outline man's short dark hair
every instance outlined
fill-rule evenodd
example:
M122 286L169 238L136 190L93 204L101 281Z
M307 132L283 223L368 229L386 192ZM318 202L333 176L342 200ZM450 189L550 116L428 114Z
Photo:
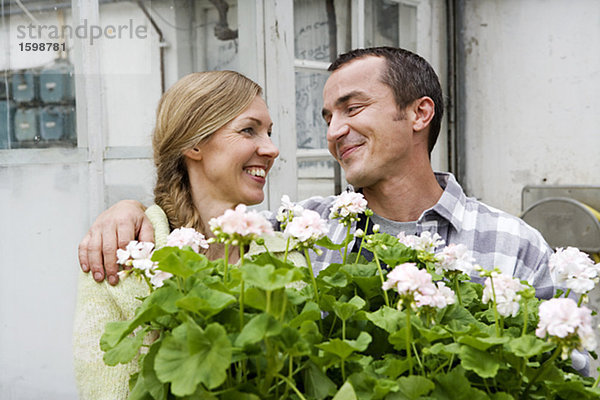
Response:
M443 96L439 79L432 67L426 60L416 54L404 49L385 46L360 49L356 49L338 56L327 70L334 71L353 60L370 56L383 57L386 61L387 67L381 78L382 82L392 89L398 109L402 111L414 101L424 96L428 96L433 100L435 113L431 121L428 140L428 152L431 153L439 135L443 113Z

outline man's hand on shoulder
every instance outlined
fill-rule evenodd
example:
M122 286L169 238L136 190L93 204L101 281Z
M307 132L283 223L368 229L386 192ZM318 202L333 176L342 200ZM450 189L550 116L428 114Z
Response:
M81 268L84 272L92 272L94 279L100 283L105 277L111 285L116 285L118 281L118 270L116 253L118 248L124 249L129 242L133 240L154 242L154 232L152 224L144 212L145 208L141 203L133 200L124 200L117 203L99 215L90 229L79 244L78 251L79 261Z

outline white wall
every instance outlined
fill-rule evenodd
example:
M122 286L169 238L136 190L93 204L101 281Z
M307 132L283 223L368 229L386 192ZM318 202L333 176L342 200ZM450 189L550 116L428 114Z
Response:
M480 198L487 203L515 214L521 211L521 190L527 184L577 184L598 185L600 181L600 110L600 0L466 0L465 5L464 29L466 102L465 106L466 154L466 179L464 183L470 194Z

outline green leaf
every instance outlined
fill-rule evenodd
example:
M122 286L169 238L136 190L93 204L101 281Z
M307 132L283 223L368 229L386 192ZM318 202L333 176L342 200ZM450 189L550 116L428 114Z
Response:
M366 303L363 299L358 296L354 296L350 301L346 302L340 302L336 301L333 305L333 309L336 315L341 319L345 321L354 315L358 310L363 308Z
M514 338L504 346L508 351L514 354L519 357L527 358L527 359L533 356L538 355L551 350L554 346L554 345L543 340L537 338L531 335L525 335L525 336Z
M176 313L179 311L177 305L176 307L176 302L183 297L183 294L177 289L175 287L164 285L151 293L144 301L142 307L148 307L152 305L156 305L160 307L168 313Z
M236 303L236 298L232 295L218 290L214 290L204 285L200 285L195 287L189 294L176 302L176 305L181 308L192 312L200 314L207 318L216 314L230 305Z
M507 393L503 392L498 392L491 394L490 399L493 400L515 400L513 396Z
M351 384L347 381L346 381L335 395L332 400L357 400L357 397Z
M168 390L167 384L165 384L159 381L154 368L154 362L162 341L161 340L153 343L144 357L141 368L140 377L143 381L144 385L155 400L162 400L167 398Z
M401 400L414 400L418 399L432 391L435 385L432 381L424 377L418 376L410 376L408 377L402 377L397 380L399 389L396 393L389 396L388 399Z
M338 250L342 249L345 245L344 243L340 244L336 244L331 241L327 235L316 241L316 245L331 250Z
M371 313L366 313L367 319L380 328L384 330L389 333L393 333L397 331L405 325L405 316L404 312L397 310L397 309L385 306L383 306L376 311Z
M164 382L170 382L172 393L178 396L186 396L194 393L198 384L203 383L207 388L212 389L220 385L226 379L226 371L230 364L232 351L231 344L223 327L215 323L208 325L204 330L189 321L172 330L172 335L165 337L156 357L155 364L156 373L159 379ZM189 336L194 338L194 347L190 348Z
M462 345L459 352L459 356L461 359L461 364L465 369L474 371L478 375L483 378L490 378L495 377L501 365L501 362L488 352L482 351L466 345Z
M158 269L181 277L186 278L194 274L195 272L208 266L208 262L205 256L198 254L191 250L185 250L174 247L164 247L154 252L151 259L159 263Z
M117 345L104 353L103 359L106 364L110 366L114 366L120 363L124 364L129 362L137 355L140 348L143 343L143 340L147 332L147 328L134 335L136 336L129 336L120 341Z
M481 351L484 351L491 347L499 344L503 344L507 343L511 341L511 337L498 337L494 336L488 337L478 337L469 335L465 335L458 339L458 343L469 345L469 346Z
M446 374L439 374L435 376L436 385L433 391L430 395L431 399L442 400L486 400L490 398L483 392L477 389L471 387L469 380L465 376L465 371L461 368L454 368L452 371Z
M154 304L150 305L143 304L136 312L135 317L131 320L110 322L106 324L104 332L100 340L100 348L105 352L113 348L122 340L135 330L139 326L147 322L154 320L159 317L168 313L159 306Z
M246 323L243 329L235 341L235 346L243 347L247 345L256 343L267 337L276 335L280 333L282 328L278 321L271 315L263 313L256 316Z
M304 370L304 385L306 394L309 398L313 398L317 400L321 400L328 396L334 395L336 386L332 380L316 365L312 362L309 361L306 368Z
M344 340L336 338L330 341L318 345L316 346L327 352L335 355L342 359L348 358L354 351L365 351L372 339L368 332L361 332L356 340Z
M305 321L317 321L321 319L321 312L317 304L312 301L306 303L300 314L298 315L289 322L289 326L293 328L297 328Z
M288 284L302 278L302 273L298 268L290 269L282 268L276 269L274 265L270 264L262 266L251 263L245 263L243 267L241 268L244 281L250 285L257 287L266 291L272 291L283 288Z

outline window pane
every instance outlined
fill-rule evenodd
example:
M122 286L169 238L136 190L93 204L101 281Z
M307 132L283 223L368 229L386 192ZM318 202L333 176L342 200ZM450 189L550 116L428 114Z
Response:
M331 42L335 42L335 38L329 38L328 18L325 0L296 0L294 3L294 22L295 58L305 60L330 62L330 56L329 51Z
M366 46L388 46L401 47L409 50L416 51L416 29L417 7L412 5L390 0L374 0L367 3L365 9L365 40Z
M310 149L327 148L327 142L326 138L327 126L324 121L321 114L322 106L322 93L325 82L328 76L328 72L298 71L295 73L296 93L296 115L297 147L303 149Z
M8 43L8 47L0 56L0 149L62 147L74 147L77 143L75 109L75 84L71 57L73 41L69 34L71 12L70 5L62 1L47 1L43 2L23 2L19 4L12 2L3 9L2 24L7 28L0 30L0 42Z

